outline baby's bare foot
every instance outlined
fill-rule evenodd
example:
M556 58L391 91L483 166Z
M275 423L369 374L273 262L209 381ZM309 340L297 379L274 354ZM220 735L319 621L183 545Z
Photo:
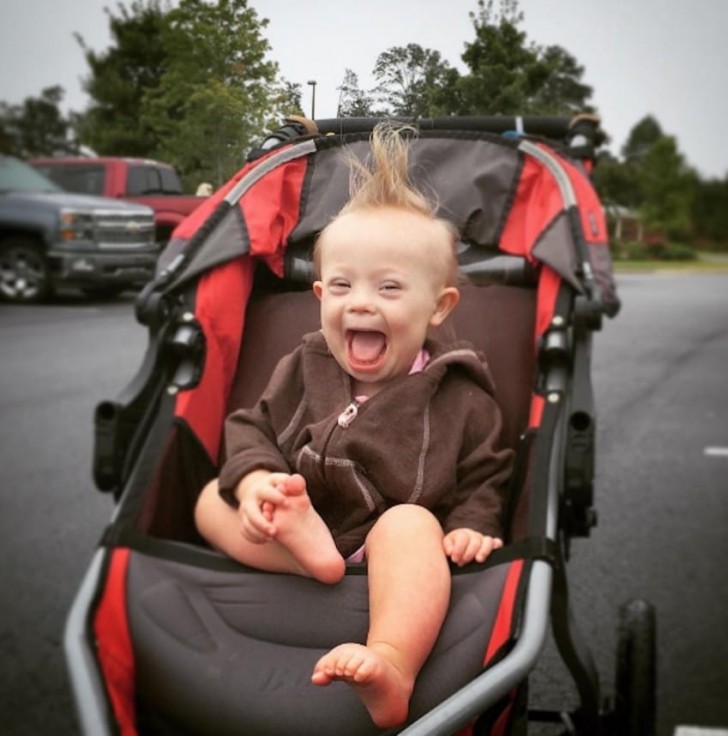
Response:
M318 661L312 675L312 682L317 685L325 686L336 680L344 681L354 689L362 700L375 724L380 728L389 728L401 725L406 721L413 683L406 678L388 657L388 646L377 647L377 645L365 646L353 643L346 643L336 647Z
M276 529L275 539L289 551L301 566L303 573L325 583L338 583L345 572L345 562L335 545L329 529L314 508L307 493L304 479L299 475L292 475L281 484L280 489L288 499L286 504L277 506L272 518Z

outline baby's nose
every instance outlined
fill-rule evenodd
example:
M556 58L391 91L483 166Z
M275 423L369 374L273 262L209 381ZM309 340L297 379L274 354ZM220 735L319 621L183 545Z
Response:
M352 289L349 296L349 308L353 311L369 311L373 309L373 299L370 290L362 288L360 289Z

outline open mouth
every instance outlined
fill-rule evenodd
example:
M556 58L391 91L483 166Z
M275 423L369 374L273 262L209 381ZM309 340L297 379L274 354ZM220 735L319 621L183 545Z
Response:
M370 371L379 367L383 360L386 353L387 343L385 335L377 331L347 330L346 335L346 340L348 360L352 369L363 371Z

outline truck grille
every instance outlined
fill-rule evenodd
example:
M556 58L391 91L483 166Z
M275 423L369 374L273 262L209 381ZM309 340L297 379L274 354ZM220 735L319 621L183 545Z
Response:
M94 213L94 224L97 242L100 249L131 249L147 247L153 244L155 239L155 228L153 214L100 211Z

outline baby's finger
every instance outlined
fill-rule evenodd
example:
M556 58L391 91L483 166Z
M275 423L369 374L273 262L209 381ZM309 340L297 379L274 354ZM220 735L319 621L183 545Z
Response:
M270 536L261 531L251 524L249 519L246 517L241 517L241 534L249 541L256 544L260 544L264 543L270 539Z
M488 536L484 536L479 549L476 555L476 561L480 563L484 562L494 550L503 546L502 540Z
M468 544L468 538L466 534L460 531L456 531L449 536L451 544L451 548L449 556L453 563L462 566L464 557Z
M467 536L467 542L465 547L461 556L461 566L469 563L476 559L481 547L482 536L476 533L475 533Z
M255 536L262 537L261 542L266 538L271 538L275 535L276 529L273 523L264 514L261 508L256 503L248 501L240 505L240 514L244 531L250 535L251 539Z

